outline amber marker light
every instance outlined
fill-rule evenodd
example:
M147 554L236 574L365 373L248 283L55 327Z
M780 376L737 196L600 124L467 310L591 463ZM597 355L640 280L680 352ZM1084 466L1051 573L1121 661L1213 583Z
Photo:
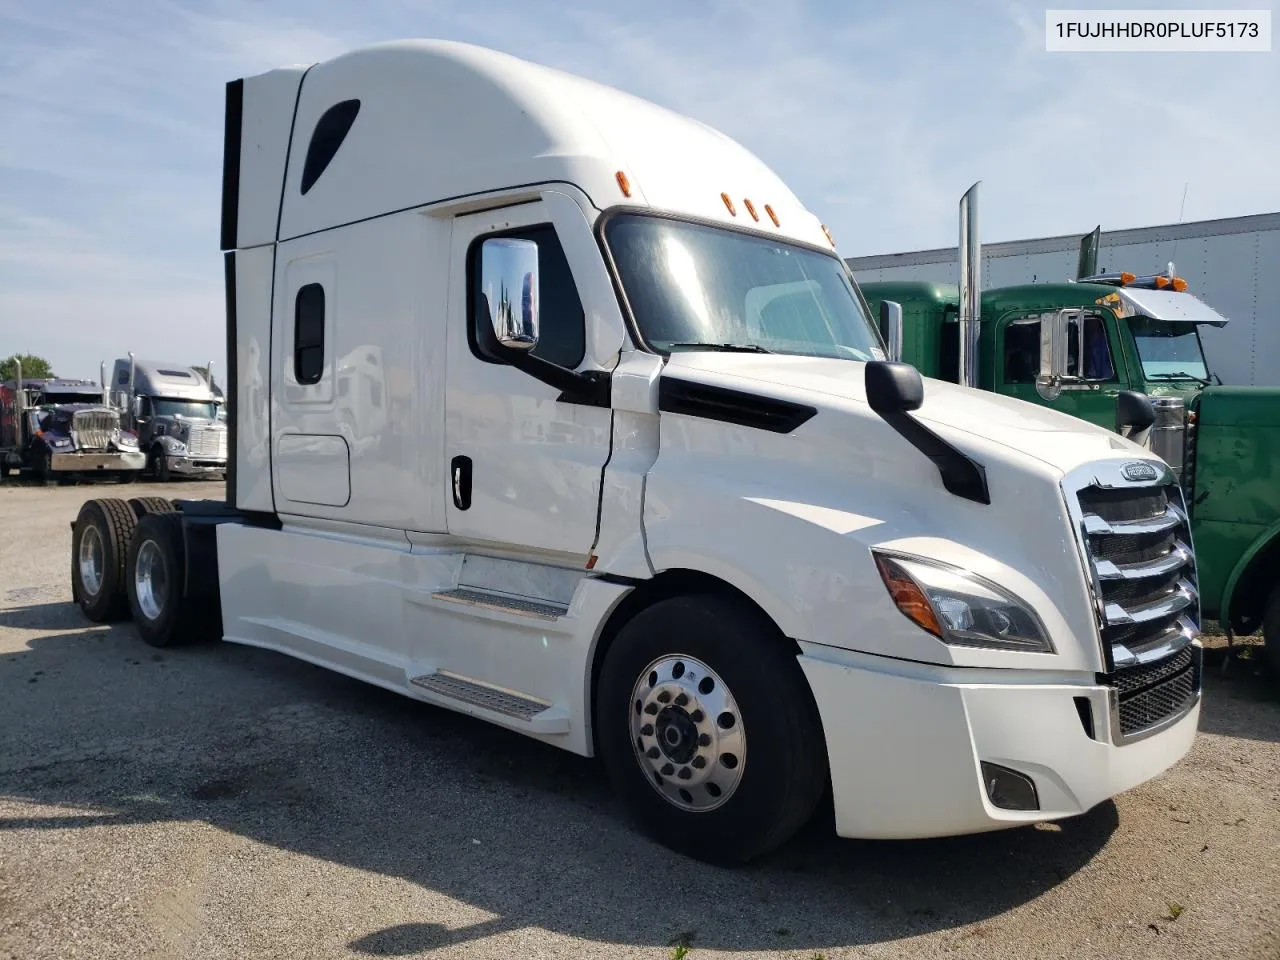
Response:
M822 225L823 232L833 249L836 247L836 244L833 237L831 233L825 224Z
M1120 275L1120 281L1121 285L1126 285L1132 283L1136 280L1136 275L1128 272L1122 272Z
M759 222L759 217L753 204L749 198L744 198L743 202L746 209L754 221Z
M879 572L896 606L906 617L928 632L940 638L943 634L931 605L919 586L915 582L901 567L891 559L877 554L875 561Z
M1172 287L1177 292L1186 292L1188 285L1185 279L1177 277L1172 278Z
M728 211L732 216L736 216L736 208L728 194L723 191L720 195L725 206Z
M780 227L780 222L778 217L772 207L767 203L764 208L766 213L773 223L775 227Z
M1162 289L1172 284L1168 277L1161 276L1156 276L1154 279L1154 284L1156 289Z
M623 171L620 170L615 173L615 179L624 197L631 198L631 189L629 180Z

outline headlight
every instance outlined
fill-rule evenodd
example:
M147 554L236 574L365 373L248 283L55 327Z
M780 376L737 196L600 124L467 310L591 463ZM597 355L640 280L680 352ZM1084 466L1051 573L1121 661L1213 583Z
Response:
M1019 599L990 581L957 567L930 560L912 559L875 552L874 557L882 579L899 610L913 622L949 645L979 647L1053 654L1054 648L1039 617Z
M123 433L117 439L117 444L123 448L136 448L138 445L137 437L131 434Z
M183 442L170 436L160 438L166 452L174 454L180 454L185 452L186 448Z

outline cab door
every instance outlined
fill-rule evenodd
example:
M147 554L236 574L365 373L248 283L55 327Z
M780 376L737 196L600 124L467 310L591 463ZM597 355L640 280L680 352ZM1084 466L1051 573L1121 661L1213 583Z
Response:
M606 407L561 399L562 391L484 352L479 324L491 324L490 311L503 310L517 322L530 316L526 305L536 295L539 330L533 355L569 370L589 369L585 314L580 289L588 288L583 276L591 264L572 265L565 250L596 249L585 217L555 217L544 199L507 208L456 217L453 223L450 283L444 460L449 470L445 504L448 533L468 543L529 557L583 565L595 541L602 472L610 451L611 411ZM528 275L512 289L486 289L482 284L486 240L513 240L536 244L536 276ZM582 231L565 238L564 231Z
M1000 392L1028 401L1044 405L1110 429L1115 427L1116 397L1122 386L1120 375L1122 360L1113 314L1109 311L1071 310L1067 321L1067 373L1057 397L1048 400L1037 388L1036 380L1040 365L1041 326L1045 313L1041 311L1024 315L1013 315L1001 320L996 331L997 360L996 379Z

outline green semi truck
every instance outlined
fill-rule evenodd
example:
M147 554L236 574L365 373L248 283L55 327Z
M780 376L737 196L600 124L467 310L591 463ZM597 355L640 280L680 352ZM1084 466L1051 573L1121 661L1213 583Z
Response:
M1247 635L1262 629L1269 662L1280 675L1280 388L1222 386L1207 365L1201 343L1200 327L1224 325L1228 320L1192 294L1170 264L1165 274L1096 273L1098 229L1083 239L1076 281L1035 283L981 291L975 184L960 202L960 275L955 285L915 281L888 281L859 284L871 308L879 310L890 351L928 376L990 390L1051 407L1121 432L1148 446L1174 469L1184 489L1198 566L1201 612L1231 634ZM1144 533L1133 534L1139 564L1114 571L1121 578L1161 567L1142 555Z

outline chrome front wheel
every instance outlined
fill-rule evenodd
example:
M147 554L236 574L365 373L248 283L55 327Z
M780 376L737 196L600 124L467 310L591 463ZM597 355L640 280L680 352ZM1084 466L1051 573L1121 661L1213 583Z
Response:
M693 812L711 811L729 800L741 783L746 761L746 735L739 706L724 680L706 664L689 655L667 655L651 663L641 674L632 691L631 728L636 757L651 775L651 783L667 801L682 809Z

